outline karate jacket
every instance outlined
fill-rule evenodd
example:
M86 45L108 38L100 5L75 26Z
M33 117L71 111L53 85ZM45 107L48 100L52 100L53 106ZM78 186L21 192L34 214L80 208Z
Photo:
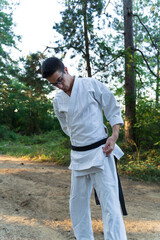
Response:
M100 140L107 137L107 136L103 122L103 110L107 120L108 120L112 128L115 124L123 124L123 120L121 116L121 112L120 107L114 96L110 90L104 84L97 80L92 78L79 78L75 77L73 86L70 97L61 90L55 96L53 104L55 113L60 123L62 129L70 138L71 144L75 146L85 146L91 144ZM69 168L78 172L84 171L82 172L88 171L93 172L97 169L103 169L103 167L106 156L103 152L102 146L98 147L98 148L81 152L71 150L71 162ZM120 159L123 154L120 148L116 145L112 153L114 155L119 159Z

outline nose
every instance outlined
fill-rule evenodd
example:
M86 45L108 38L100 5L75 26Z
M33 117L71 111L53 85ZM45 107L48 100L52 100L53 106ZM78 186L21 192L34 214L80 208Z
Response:
M63 85L64 84L61 83L57 84L57 87L60 89L64 88L63 87Z

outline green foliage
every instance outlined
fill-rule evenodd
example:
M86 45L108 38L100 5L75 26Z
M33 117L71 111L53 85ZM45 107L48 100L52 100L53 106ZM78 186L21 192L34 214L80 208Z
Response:
M12 107L13 105L13 101L9 97L13 89L14 88L12 83L13 79L17 76L19 70L17 66L17 62L13 61L10 56L10 52L12 48L16 48L16 41L20 39L19 37L14 34L13 29L13 25L14 25L12 17L12 9L8 2L8 1L1 0L0 3L0 44L1 42L0 49L0 124L6 124L7 121L9 121L8 126L10 126L10 114L12 117L13 111Z
M3 105L1 109L0 110L0 124L6 125L10 129L14 129L14 131L19 132L22 134L32 135L32 134L41 132L42 131L47 131L53 129L59 129L60 127L57 118L54 117L52 101L46 98L47 97L37 98L33 98L31 97L27 87L23 86L19 83L18 82L14 82L11 86L12 86L10 90L9 88L7 93L8 95L3 103Z
M14 114L17 119L15 120L16 125L12 126L19 131L25 134L30 135L43 131L47 131L53 129L54 129L58 126L56 117L54 117L52 101L47 98L47 94L53 90L53 88L46 79L42 79L41 73L40 56L40 52L30 54L26 59L22 59L24 66L24 70L20 77L21 84L23 84L23 96L21 104L17 107L18 111Z
M160 42L159 25L160 19L159 10L158 5L159 7L160 1L156 0L147 1L145 0L141 2L137 1L134 2L134 16L135 38L135 48L140 49L144 56L142 58L142 54L140 52L136 53L135 63L136 67L137 79L137 85L139 88L139 94L143 95L144 89L149 88L154 90L155 94L155 99L158 106L159 102L159 93L160 95L159 87L160 77L159 79L160 59ZM149 67L146 66L146 61L144 61L144 57L148 61Z
M7 83L8 84L4 83L5 87L1 89L0 94L1 101L0 104L0 124L8 126L9 129L14 129L15 132L19 132L22 134L31 135L53 129L59 129L60 127L57 118L55 118L53 110L53 105L51 100L47 98L47 94L53 89L46 80L42 79L41 74L39 58L39 53L35 53L22 60L24 65L24 70L13 78L10 74L10 78Z
M15 73L16 68L15 67L16 63L12 60L10 56L10 52L11 48L16 48L16 43L17 39L19 42L20 38L20 37L15 35L13 31L13 27L12 10L7 1L1 0L3 1L0 1L0 45L0 91L2 87L3 88L4 88L8 81L11 72L15 74Z
M47 131L52 129L59 128L59 124L57 120L54 116L52 103L50 99L49 101L46 96L53 89L46 80L42 79L41 75L40 58L40 53L36 53L32 54L25 59L20 59L21 63L23 63L24 69L20 71L18 67L18 63L12 60L9 53L12 48L16 48L16 42L20 38L14 34L13 30L12 7L8 3L8 2L4 0L0 2L0 43L1 41L0 50L0 125L5 125L9 129L14 129L15 132L19 132L23 134L31 135L43 131Z
M53 28L62 36L62 40L58 39L56 42L57 46L54 49L55 53L64 52L66 53L68 50L72 50L71 58L77 57L77 52L81 57L80 61L79 59L78 69L81 75L86 75L86 69L88 72L89 77L89 64L92 69L92 76L98 72L105 72L106 60L112 53L111 49L108 47L108 43L105 40L105 36L101 35L99 38L98 33L104 27L102 22L104 22L99 18L102 16L102 12L104 5L104 0L99 1L91 0L84 1L84 0L79 1L65 1L64 9L61 13L62 17L62 21L54 25ZM100 78L102 78L102 73Z
M13 141L11 140L16 140L17 138L17 134L14 132L9 130L9 128L5 125L1 125L0 128L0 137L1 141L4 140L11 141L9 140Z
M123 157L118 166L120 173L130 177L133 179L138 180L140 179L146 181L159 182L160 180L160 150L158 149L154 149L150 150L142 151L139 150L135 152L129 151L129 150L124 144L124 149L126 149L126 153L128 150L128 153Z
M6 137L5 134L5 130L8 128L4 127L4 128L0 129L0 133L4 134L2 139L1 137L0 140L0 154L7 154L12 156L23 157L27 157L28 159L41 161L45 161L54 162L63 165L68 165L70 161L70 144L69 139L65 136L64 135L61 130L57 131L52 131L39 135L34 135L30 137L28 136L24 136L17 134L14 133L14 140L12 136L13 132L6 130L8 131Z
M35 99L40 99L44 98L45 100L46 94L47 94L54 90L53 86L45 79L42 78L41 73L41 69L40 58L42 58L43 60L44 56L39 52L35 53L33 53L29 55L25 58L21 58L21 62L23 63L24 67L24 69L19 78L19 81L25 84L27 92L29 92L30 96L30 98Z
M158 145L160 133L160 110L155 107L155 103L146 99L142 99L137 103L136 116L137 122L134 127L135 127L136 135L136 141L138 146L144 149L152 148L153 146L158 147L160 147Z

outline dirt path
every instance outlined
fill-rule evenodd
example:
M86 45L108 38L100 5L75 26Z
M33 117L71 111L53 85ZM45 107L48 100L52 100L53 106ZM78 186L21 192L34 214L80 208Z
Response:
M53 164L39 163L21 159L0 155L0 240L64 240L75 239L73 235L69 214L68 206L70 187L70 172L67 168L57 166ZM160 186L153 184L146 184L130 180L126 178L121 178L125 196L128 211L129 215L124 218L128 237L128 240L160 240ZM101 213L100 207L95 205L94 198L92 195L91 202L91 206L93 223L93 227L95 234L95 240L103 240Z

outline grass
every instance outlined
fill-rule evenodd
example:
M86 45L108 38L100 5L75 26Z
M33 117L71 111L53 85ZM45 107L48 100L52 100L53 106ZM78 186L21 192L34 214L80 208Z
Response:
M9 139L7 140L1 140L0 143L0 154L6 154L12 156L21 157L25 157L29 159L42 161L46 161L55 162L62 165L68 165L70 160L70 146L69 139L66 137L64 135L61 131L50 131L52 132L45 133L37 136L37 135L31 137L27 136L23 136L16 134Z
M62 165L68 166L70 162L70 142L68 138L63 134L61 130L57 130L42 134L33 136L32 137L26 136L22 136L18 134L12 132L4 135L8 137L1 137L0 144L0 154L6 154L12 156L21 157L25 157L29 159L34 160L52 162ZM119 173L135 180L140 180L152 182L160 182L160 149L138 150L132 153L131 149L122 142L120 144L125 153L124 157L121 160L118 164Z
M133 152L126 148L124 151L126 153L121 160L118 166L120 174L123 175L127 176L135 180L141 180L151 182L160 182L160 150L158 149L154 149L144 150L144 149Z

